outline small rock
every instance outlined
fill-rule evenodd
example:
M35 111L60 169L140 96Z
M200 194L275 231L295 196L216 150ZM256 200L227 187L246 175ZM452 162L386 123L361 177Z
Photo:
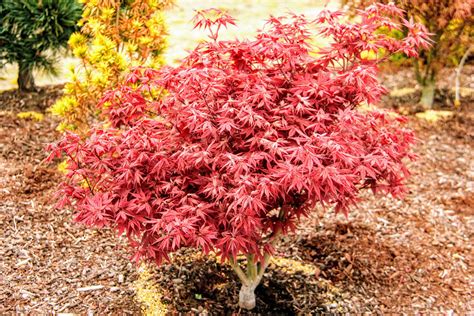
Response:
M182 283L184 281L180 278L176 278L172 280L173 283L178 284Z
M329 311L333 309L337 308L338 305L335 303L331 303L333 304L326 305L327 312L328 311Z
M77 289L78 292L85 292L99 290L103 289L105 287L102 285L94 285L90 286L78 288Z
M123 274L119 274L118 277L118 283L123 283L124 281L124 275Z
M111 287L110 290L112 292L116 292L120 290L120 288L118 287Z

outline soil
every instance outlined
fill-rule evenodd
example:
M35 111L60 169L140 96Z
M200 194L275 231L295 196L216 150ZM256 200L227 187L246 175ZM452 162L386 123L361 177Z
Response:
M173 262L158 267L152 266L150 281L155 283L170 314L186 313L199 314L286 315L320 313L452 313L465 314L474 311L474 302L472 298L474 222L474 113L469 103L462 111L433 124L411 115L409 124L416 132L419 139L415 149L420 158L409 165L413 173L408 185L410 193L402 200L364 194L360 205L346 218L329 210L316 210L309 219L303 221L296 232L283 238L277 248L277 256L268 269L261 284L257 289L257 308L251 312L241 311L236 304L240 284L229 267L214 256L206 256L191 250L183 250L173 256ZM57 122L48 115L41 121L18 119L16 113L23 111L44 112L61 93L61 86L48 86L33 94L21 94L11 91L0 94L0 277L0 314L92 313L103 314L139 314L141 309L133 283L139 276L138 269L130 263L126 242L110 229L92 230L74 223L70 210L55 210L53 195L61 176L56 167L42 163L47 154L43 146L59 137L55 129Z

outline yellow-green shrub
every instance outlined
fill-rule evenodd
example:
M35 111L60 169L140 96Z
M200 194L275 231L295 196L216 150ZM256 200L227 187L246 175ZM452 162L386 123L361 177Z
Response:
M159 67L163 62L161 55L166 46L166 37L167 32L162 11L171 4L173 0L82 0L84 7L82 18L79 22L81 30L70 37L69 44L75 57L79 58L79 64L70 67L70 81L65 85L64 96L51 107L50 111L63 119L57 130L73 129L80 133L88 130L90 124L98 114L97 103L106 91L116 86L122 80L127 69L136 66Z

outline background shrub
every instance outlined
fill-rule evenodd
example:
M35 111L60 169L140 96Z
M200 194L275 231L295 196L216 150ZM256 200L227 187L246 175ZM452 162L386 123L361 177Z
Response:
M135 66L159 67L163 62L161 54L166 47L166 28L162 10L171 5L172 1L168 0L112 0L108 1L84 0L84 11L79 24L81 30L70 37L69 44L75 57L80 60L79 64L71 67L71 81L66 84L64 97L59 100L51 109L52 113L62 118L58 130L73 129L86 132L98 111L97 103L106 91L117 86L123 79L127 70Z
M360 9L365 7L370 4L378 2L385 3L393 2L400 8L404 10L404 18L424 25L431 36L433 42L431 46L421 50L419 56L411 59L415 72L416 78L422 89L422 94L420 102L425 109L432 107L434 99L437 75L440 69L444 67L457 65L463 55L472 43L474 39L474 23L472 2L463 0L449 0L445 1L433 0L382 0L378 1L370 0L344 0L343 4L347 5L350 11L354 14L356 9ZM408 28L402 27L402 33L406 36Z
M81 14L81 5L74 0L1 0L0 5L0 66L10 63L17 63L19 72L17 81L19 90L28 91L36 89L32 70L43 70L54 74L56 71L55 66L59 49L65 47L70 36L76 30L76 24Z

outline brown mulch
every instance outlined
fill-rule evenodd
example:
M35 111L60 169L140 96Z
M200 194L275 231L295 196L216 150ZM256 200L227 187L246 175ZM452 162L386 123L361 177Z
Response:
M36 92L19 92L17 89L5 91L0 93L0 110L7 111L21 112L22 111L37 111L44 112L49 107L54 104L55 100L63 94L62 92L64 85L53 85L38 87Z
M415 103L421 96L421 89L415 78L414 70L410 67L405 67L401 68L385 65L381 77L386 88L390 91L406 91L400 95L385 96L382 100L381 105L387 108L393 108L398 109L405 113L415 113L423 109ZM441 70L438 76L440 79L437 83L437 88L435 92L433 108L449 110L454 107L455 92L455 68L446 68ZM467 64L463 67L460 78L461 96L460 102L463 108L470 108L474 103L474 64Z
M296 234L284 238L278 247L278 257L287 259L287 266L279 259L272 263L257 291L257 308L251 313L239 311L236 302L240 283L230 269L213 256L205 257L191 250L182 251L176 255L173 263L154 268L153 279L161 288L163 301L173 313L229 314L233 313L285 315L332 312L416 313L456 312L462 315L474 310L472 298L473 279L474 203L474 116L472 112L464 112L435 124L412 118L411 124L420 140L416 146L419 159L411 164L412 176L409 183L409 193L403 201L364 194L361 204L347 218L319 210L301 224ZM60 87L48 87L31 97L10 92L0 94L0 258L0 314L19 313L37 314L54 313L140 314L132 283L137 277L136 268L130 264L125 241L117 237L113 231L86 229L72 222L70 211L58 211L53 208L52 195L60 177L55 167L40 163L46 155L43 145L59 137L54 130L57 123L48 116L41 122L17 119L15 113L29 110L44 111L60 93Z
M257 289L257 309L250 314L274 314L285 315L319 313L425 313L429 314L455 312L461 314L474 311L474 303L472 299L474 222L473 212L474 172L474 113L463 113L448 120L434 124L412 119L411 125L417 132L419 139L416 149L419 159L411 164L412 176L409 183L409 192L403 201L364 194L361 204L345 219L342 215L334 216L334 212L319 210L301 225L296 233L284 239L278 248L278 256L296 261L312 268L314 273L282 270L276 263L271 265L262 283ZM196 253L189 251L178 256L173 263L155 269L155 279L166 291L165 300L179 312L203 310L218 314L240 312L235 303L240 283L228 267L220 265L215 258L203 258L198 255L198 260L188 260Z
M123 246L124 242L116 238L115 233L109 230L90 230L73 223L70 211L58 211L53 208L52 195L61 178L56 168L40 163L46 156L44 146L56 139L58 135L55 131L57 123L47 116L42 122L18 119L16 113L22 111L45 111L61 93L62 86L42 87L38 93L18 94L15 90L0 94L0 246L0 314L13 313L43 314L47 313L72 312L86 313L88 312L137 314L140 310L133 300L134 295L130 284L135 278L135 269L129 262L129 255ZM102 284L103 289L97 290L81 291L81 288Z

